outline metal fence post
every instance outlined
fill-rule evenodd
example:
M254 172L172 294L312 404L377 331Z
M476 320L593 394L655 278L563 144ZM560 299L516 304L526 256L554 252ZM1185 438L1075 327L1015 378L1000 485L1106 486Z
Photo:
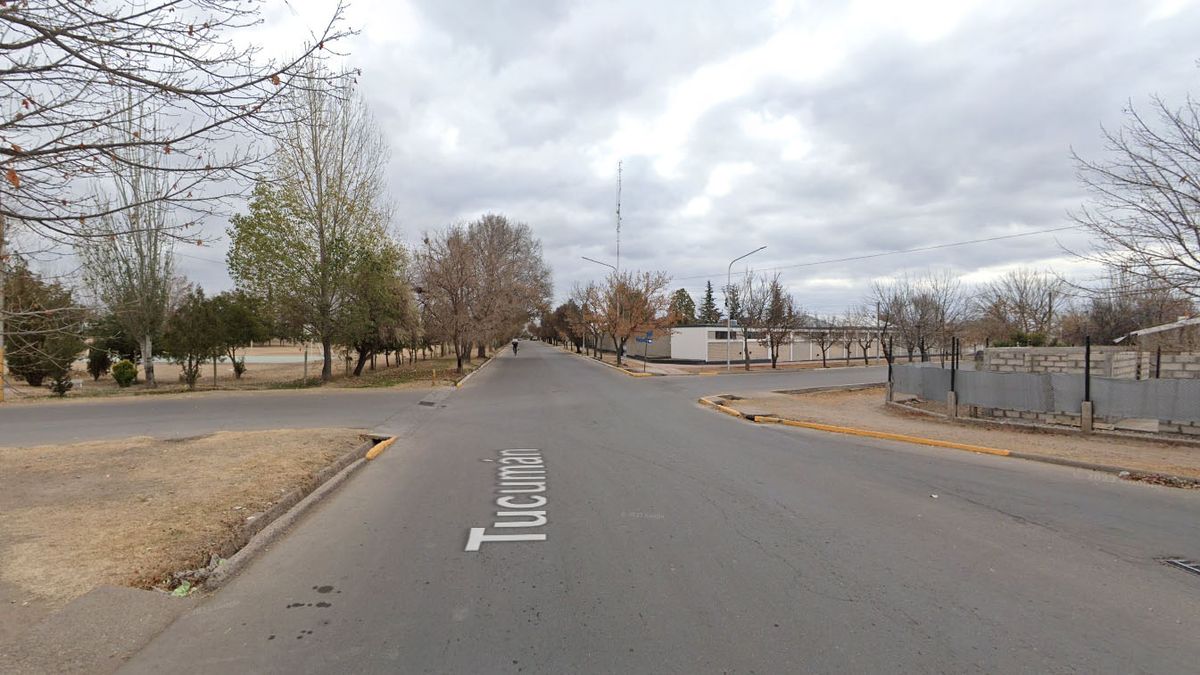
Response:
M1155 379L1159 379L1161 371L1161 363L1162 349L1159 345L1156 351L1155 374Z
M1090 395L1091 391L1091 340L1089 335L1085 339L1084 392L1084 399L1081 405L1081 419L1080 421L1081 431L1085 433L1091 433L1093 429L1093 406Z
M1085 378L1084 387L1084 402L1091 402L1090 394L1091 386L1091 340L1089 335L1085 339L1085 355L1084 374Z

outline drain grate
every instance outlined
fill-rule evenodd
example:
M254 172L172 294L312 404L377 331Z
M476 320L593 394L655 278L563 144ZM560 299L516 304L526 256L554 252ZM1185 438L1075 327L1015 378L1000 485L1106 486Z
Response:
M419 405L432 407L437 405L435 401L427 401L423 400L419 402Z
M1159 561L1167 565L1188 571L1194 574L1200 575L1200 563L1192 560L1180 558L1173 558L1167 557L1165 558L1159 558Z

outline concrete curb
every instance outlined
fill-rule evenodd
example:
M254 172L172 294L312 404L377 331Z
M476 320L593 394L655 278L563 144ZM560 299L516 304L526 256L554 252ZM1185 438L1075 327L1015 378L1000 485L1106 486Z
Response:
M477 368L473 370L464 377L457 381L454 385L455 388L461 388L465 382L488 365L498 357L494 355L488 358L484 363Z
M1023 452L1015 452L1003 449L884 432L807 422L774 416L750 415L715 402L703 396L698 401L703 405L758 424L774 424L842 434L908 443L1025 460L1114 474L1136 476L1139 480L1148 478L1177 487L1190 486L1200 486L1200 480L1175 475L1144 471L1125 467L1093 463ZM846 389L861 385L845 385Z
M578 354L570 350L559 347L564 351L569 354L582 358L588 361L592 361L617 371L627 376L638 378L655 377L661 377L665 375L653 373L636 373L606 362L598 360L584 354Z
M221 561L201 585L207 590L216 590L248 565L259 553L277 540L310 508L325 498L366 463L365 455L382 442L372 438L316 474L316 486L310 491L298 488L286 494L272 508L256 517L242 532L245 541L232 556Z

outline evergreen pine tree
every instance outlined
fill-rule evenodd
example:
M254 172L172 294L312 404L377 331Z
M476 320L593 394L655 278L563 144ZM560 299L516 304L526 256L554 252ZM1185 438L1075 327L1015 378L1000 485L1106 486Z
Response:
M699 313L698 319L701 323L708 324L712 324L719 323L722 318L722 312L718 308L715 302L712 284L710 280L706 285L706 289Z

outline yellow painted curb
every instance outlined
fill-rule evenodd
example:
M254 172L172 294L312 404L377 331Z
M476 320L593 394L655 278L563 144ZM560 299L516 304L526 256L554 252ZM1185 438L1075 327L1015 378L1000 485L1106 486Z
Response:
M904 442L929 446L946 448L999 456L1009 456L1011 451L982 446L883 432L792 420L774 418L756 417L755 421L763 420L769 423L773 421L788 426L859 436Z
M370 460L374 459L388 447L395 442L396 437L394 436L381 441L372 447L365 455L365 459Z

